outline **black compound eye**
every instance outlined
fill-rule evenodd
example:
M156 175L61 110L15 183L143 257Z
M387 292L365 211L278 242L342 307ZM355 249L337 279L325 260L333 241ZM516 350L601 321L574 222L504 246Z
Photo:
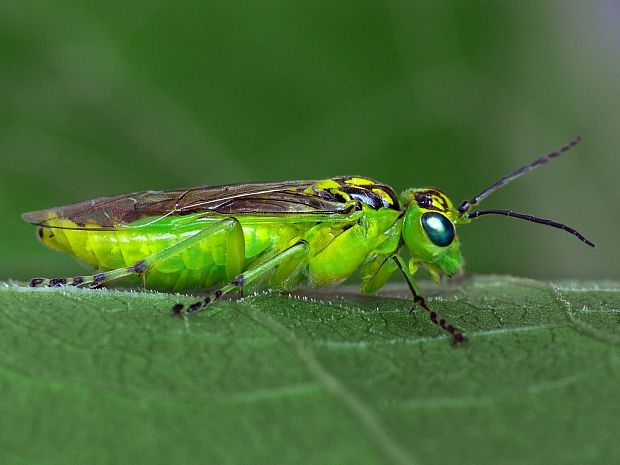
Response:
M421 222L424 229L430 240L436 245L442 247L447 247L452 243L455 237L455 230L451 221L445 216L439 213L433 212L427 212L422 215Z

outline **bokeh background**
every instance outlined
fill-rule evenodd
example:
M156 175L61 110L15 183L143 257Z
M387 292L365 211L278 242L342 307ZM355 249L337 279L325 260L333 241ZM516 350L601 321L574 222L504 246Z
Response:
M37 275L76 274L73 259L46 249L36 242L33 228L20 220L21 212L129 191L262 180L321 178L341 174L361 174L374 177L400 190L412 186L439 186L458 203L508 172L580 134L584 140L577 150L495 194L484 203L485 208L508 208L565 221L591 237L600 247L594 251L563 232L501 217L487 217L459 231L470 272L503 273L540 278L618 278L620 135L620 2L611 0L585 1L322 1L180 1L121 2L4 0L0 6L0 279L24 279Z

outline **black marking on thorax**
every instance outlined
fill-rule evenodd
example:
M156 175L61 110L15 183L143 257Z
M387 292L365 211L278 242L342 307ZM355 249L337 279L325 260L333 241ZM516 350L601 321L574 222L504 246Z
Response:
M370 181L373 183L356 184L353 180L357 177L342 177L333 179L340 185L339 190L332 193L338 201L344 200L343 195L344 193L351 199L356 200L365 204L376 210L383 208L387 208L396 210L400 210L398 197L394 190L389 186L364 178L366 181Z

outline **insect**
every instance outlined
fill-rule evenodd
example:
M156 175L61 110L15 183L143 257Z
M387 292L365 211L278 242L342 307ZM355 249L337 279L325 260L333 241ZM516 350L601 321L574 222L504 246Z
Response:
M463 262L456 227L488 214L504 215L562 229L594 248L593 243L573 228L551 220L505 210L480 210L474 208L498 188L569 150L580 141L576 139L501 178L477 195L456 207L442 191L434 188L409 188L398 197L392 187L362 176L342 176L324 180L237 184L168 191L150 191L100 198L71 205L22 214L24 220L38 226L38 236L46 246L71 254L100 271L92 275L50 279L34 278L29 282L31 287L68 285L98 287L122 277L141 277L145 288L180 290L203 288L215 291L191 305L175 304L172 314L196 313L232 290L256 289L291 290L303 283L316 287L336 285L359 269L362 293L372 293L381 288L395 271L400 271L408 285L415 304L424 309L433 322L451 335L453 343L457 345L466 341L463 332L442 318L428 306L413 277L419 269L424 268L437 283L442 275L452 276L462 268Z

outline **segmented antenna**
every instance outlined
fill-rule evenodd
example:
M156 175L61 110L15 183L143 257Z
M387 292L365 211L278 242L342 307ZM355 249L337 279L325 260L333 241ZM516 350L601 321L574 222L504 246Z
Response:
M496 214L521 219L535 223L541 224L563 230L575 236L580 240L590 246L595 248L596 245L575 229L565 224L548 219L542 218L527 214L518 213L508 210L488 209L490 210L476 210L467 214L468 218L472 219L483 215L492 214Z
M509 174L503 177L488 187L479 194L468 201L466 200L457 208L461 216L468 211L474 206L498 189L515 179L559 156L568 151L580 142L581 138L579 136L565 145L541 157L529 164L524 166ZM471 213L466 216L472 218Z

